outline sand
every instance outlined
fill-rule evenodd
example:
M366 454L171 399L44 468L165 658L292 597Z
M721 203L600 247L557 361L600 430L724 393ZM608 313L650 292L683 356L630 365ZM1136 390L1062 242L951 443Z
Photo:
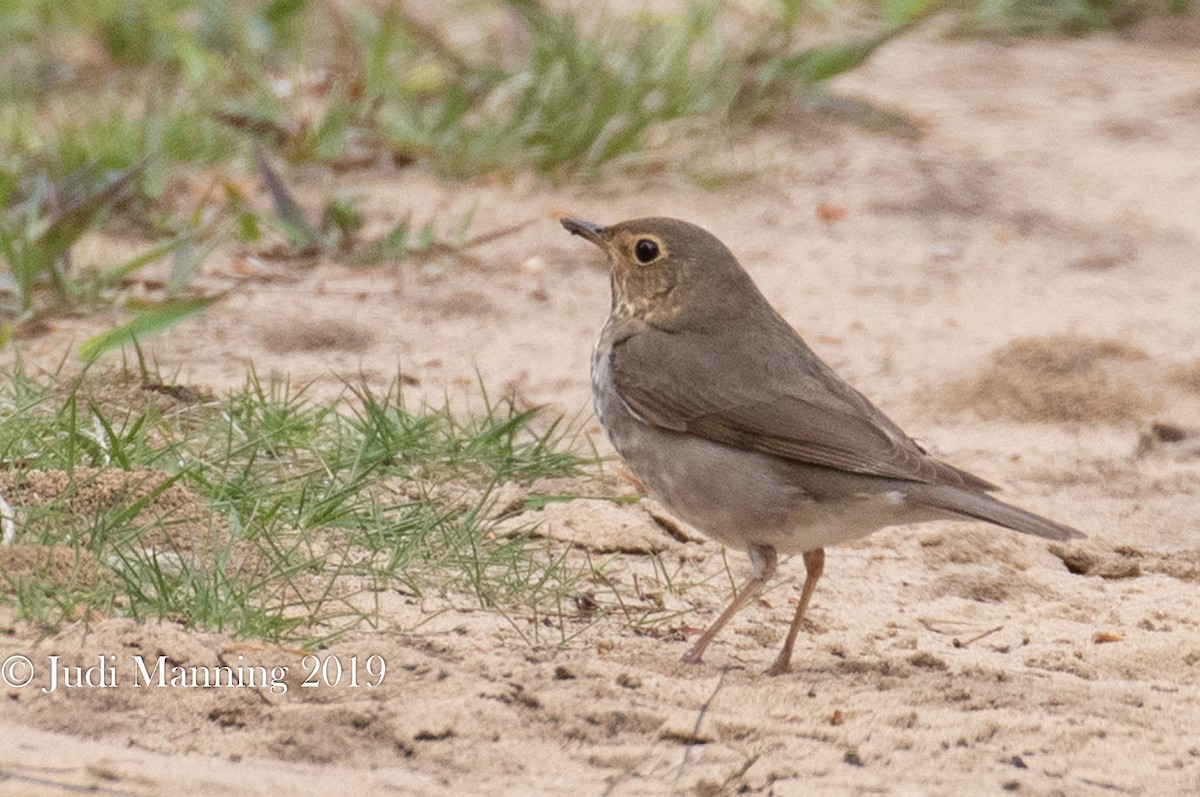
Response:
M356 192L377 225L404 214L454 219L475 208L474 231L531 224L474 250L471 262L444 259L383 269L256 264L258 279L238 273L235 252L216 253L204 279L239 286L225 301L147 348L165 372L218 391L242 383L248 362L333 395L359 374L382 386L401 370L412 393L470 408L477 382L571 415L589 407L589 350L609 307L601 257L549 219L560 210L603 223L641 215L675 215L706 226L733 248L767 295L827 361L937 455L1003 486L1008 499L1088 531L1088 540L1060 547L981 524L945 523L889 530L832 551L789 676L765 678L799 592L803 564L787 560L775 585L731 624L698 667L678 663L692 630L710 622L748 566L744 557L685 534L670 538L641 505L557 504L540 517L552 537L614 554L629 573L645 568L648 549L698 583L673 602L683 613L671 633L648 633L620 614L539 635L461 600L418 602L395 595L389 628L344 639L317 656L387 660L382 685L303 688L302 652L114 618L44 636L5 619L0 650L88 665L113 654L121 686L55 691L7 690L0 706L0 794L204 794L899 794L1174 795L1200 792L1200 464L1195 436L1200 396L1200 36L1154 21L1126 35L1004 44L943 38L934 25L891 43L863 68L834 81L833 91L906 113L923 133L916 140L798 117L713 156L759 169L755 180L708 192L672 176L615 177L596 187L551 188L534 179L447 184L417 170L337 175L336 188ZM287 688L134 688L135 658L152 665L161 658L185 668L240 662L289 667ZM28 369L54 369L65 349L112 320L57 320L48 334L19 343ZM586 429L607 450L594 420Z

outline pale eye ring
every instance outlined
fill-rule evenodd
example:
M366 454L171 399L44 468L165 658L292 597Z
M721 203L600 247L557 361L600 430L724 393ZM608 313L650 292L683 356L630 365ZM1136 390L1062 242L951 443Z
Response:
M656 242L648 238L644 238L637 241L635 245L634 252L635 257L639 263L647 264L655 260L660 255L660 248Z

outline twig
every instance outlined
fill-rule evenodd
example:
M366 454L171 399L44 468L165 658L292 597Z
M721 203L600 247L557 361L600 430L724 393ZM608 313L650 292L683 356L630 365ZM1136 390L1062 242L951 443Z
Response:
M959 642L958 640L954 640L954 647L959 648L964 648L977 641L1002 630L1004 626L998 626L981 633L963 642Z
M525 221L477 235L462 243L459 248L466 249L475 247L516 233L526 229L538 219L530 219Z
M700 709L695 722L692 733L693 739L698 739L703 720L710 706L723 687L723 683L729 670L728 666L722 668L718 681L712 692ZM682 777L686 768L690 761L690 756L692 745L686 747L684 756L676 776L677 781Z

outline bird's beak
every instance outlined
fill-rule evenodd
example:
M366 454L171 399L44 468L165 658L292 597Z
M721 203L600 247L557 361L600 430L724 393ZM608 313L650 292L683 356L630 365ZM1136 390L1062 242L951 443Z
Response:
M605 234L605 228L599 225L579 219L566 217L559 220L562 226L573 234L584 238L604 249L608 248Z

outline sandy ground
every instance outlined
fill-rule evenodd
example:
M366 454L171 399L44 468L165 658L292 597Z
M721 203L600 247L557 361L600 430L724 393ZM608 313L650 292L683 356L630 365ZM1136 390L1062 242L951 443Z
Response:
M1200 406L1200 35L1158 22L1127 36L1007 44L946 40L929 29L895 42L833 89L910 115L924 132L917 141L800 119L714 155L762 170L755 181L709 192L668 176L554 191L537 182L444 184L418 172L337 177L382 222L406 212L452 219L476 207L475 231L532 221L523 231L477 249L475 263L436 262L379 271L325 265L243 285L227 301L151 347L163 370L217 389L242 382L247 362L334 390L360 372L383 385L402 368L416 393L468 403L476 381L571 414L589 406L589 348L608 311L607 281L598 254L547 218L560 209L603 223L641 215L677 215L708 227L733 249L778 308L833 366L940 456L1005 486L1009 499L1087 530L1091 538L1066 549L979 524L947 523L890 530L831 552L790 676L765 678L799 591L800 561L784 562L778 583L727 628L700 667L680 665L684 634L649 635L616 614L580 628L564 645L452 600L415 603L396 597L392 628L340 642L320 656L384 656L388 677L377 687L304 688L300 652L113 619L42 640L7 620L0 649L90 665L112 653L122 686L54 692L10 689L0 706L0 794L204 794L854 794L1183 794L1200 792L1200 455L1185 428L1143 438L1152 423L1196 427ZM611 529L660 538L661 560L701 584L678 600L687 628L712 620L747 563L710 543L669 540L639 506L616 508L578 502L546 511L546 527L577 531L577 544L602 550ZM132 657L187 666L242 662L289 667L288 689L134 689ZM21 342L27 366L48 368L103 320L61 322L50 336ZM653 573L638 553L623 554L618 574ZM230 273L232 256L217 255L211 278Z

